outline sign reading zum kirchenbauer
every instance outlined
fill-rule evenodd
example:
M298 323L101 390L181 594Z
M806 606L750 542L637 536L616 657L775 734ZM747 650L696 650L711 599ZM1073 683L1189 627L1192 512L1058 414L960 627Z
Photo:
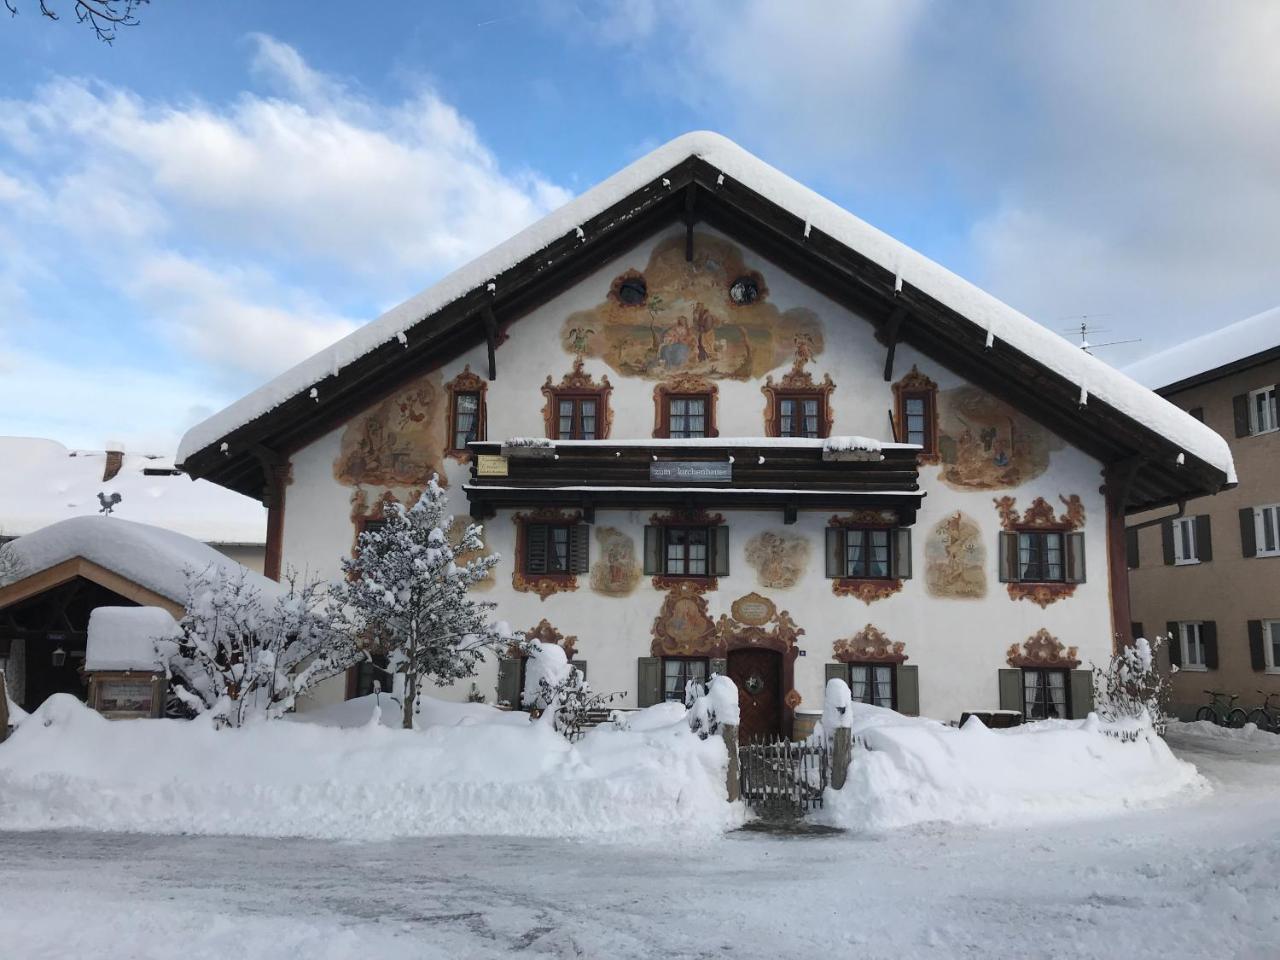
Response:
M732 463L725 461L656 461L650 463L650 480L654 482L706 483L711 482L727 482L732 480Z

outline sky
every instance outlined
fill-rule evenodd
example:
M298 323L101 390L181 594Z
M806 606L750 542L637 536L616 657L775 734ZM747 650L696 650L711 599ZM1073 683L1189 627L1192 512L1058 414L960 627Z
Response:
M1018 2L686 0L487 0L356 5L319 0L158 0L109 47L73 19L72 0L51 0L60 22L39 17L37 0L15 0L20 15L0 22L0 434L48 436L70 445L172 454L183 430L449 272L664 141L695 128L715 130L1053 329L1066 332L1087 317L1096 341L1141 339L1095 351L1116 366L1280 304L1280 4L1268 2Z

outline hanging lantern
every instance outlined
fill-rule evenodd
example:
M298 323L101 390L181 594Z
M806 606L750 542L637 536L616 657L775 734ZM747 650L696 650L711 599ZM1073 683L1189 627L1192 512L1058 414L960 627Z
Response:
M67 654L64 648L59 645L52 653L52 664L55 668L59 668L65 665Z

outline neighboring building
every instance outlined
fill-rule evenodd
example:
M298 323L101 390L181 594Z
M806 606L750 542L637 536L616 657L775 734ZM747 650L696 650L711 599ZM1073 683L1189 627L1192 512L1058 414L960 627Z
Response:
M175 468L171 458L128 453L119 449L104 451L69 450L57 441L40 438L0 437L0 544L70 517L101 514L103 508L100 493L111 506L111 516L166 528L209 544L239 563L257 571L262 571L266 529L266 512L259 502L205 481L193 481Z
M745 733L789 732L797 706L820 706L826 677L846 677L861 700L944 718L999 706L1037 715L1082 715L1091 706L1090 664L1105 662L1130 625L1124 552L1124 514L1218 491L1235 481L1229 449L1218 435L1116 371L713 134L692 134L667 144L479 259L187 433L177 457L185 471L269 503L267 574L289 564L336 577L360 530L377 522L388 500L410 501L438 473L458 513L484 519L487 548L503 557L486 592L504 621L567 648L599 691L625 691L624 706L682 697L686 680L725 670L741 689ZM486 663L475 683L488 697L511 701L519 694L519 662ZM358 679L321 690L318 702L360 691ZM464 681L441 693L461 700L472 686Z
M1124 371L1228 438L1239 473L1240 485L1218 497L1188 500L1181 516L1170 510L1137 515L1130 522L1152 524L1129 532L1131 597L1135 627L1149 635L1171 633L1170 653L1180 669L1173 679L1173 706L1185 718L1208 701L1205 689L1239 695L1239 705L1249 709L1262 701L1264 693L1280 693L1280 422L1277 418L1277 386L1280 382L1280 307L1141 360Z
M275 594L277 585L206 544L170 530L107 516L79 516L49 524L6 545L6 553L17 560L16 580L8 574L0 579L0 671L4 671L11 700L29 712L54 693L70 693L84 700L87 690L84 668L90 615L100 607L156 606L175 618L182 618L186 597L186 569L219 568L232 577L243 576L267 596Z

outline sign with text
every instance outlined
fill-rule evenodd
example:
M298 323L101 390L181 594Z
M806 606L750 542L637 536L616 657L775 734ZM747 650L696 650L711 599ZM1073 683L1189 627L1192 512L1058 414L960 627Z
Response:
M508 477L508 466L507 459L502 456L488 455L482 454L477 456L476 469L477 475L483 477Z
M650 478L651 482L676 483L704 483L727 482L732 480L732 464L727 461L655 461L650 463Z

